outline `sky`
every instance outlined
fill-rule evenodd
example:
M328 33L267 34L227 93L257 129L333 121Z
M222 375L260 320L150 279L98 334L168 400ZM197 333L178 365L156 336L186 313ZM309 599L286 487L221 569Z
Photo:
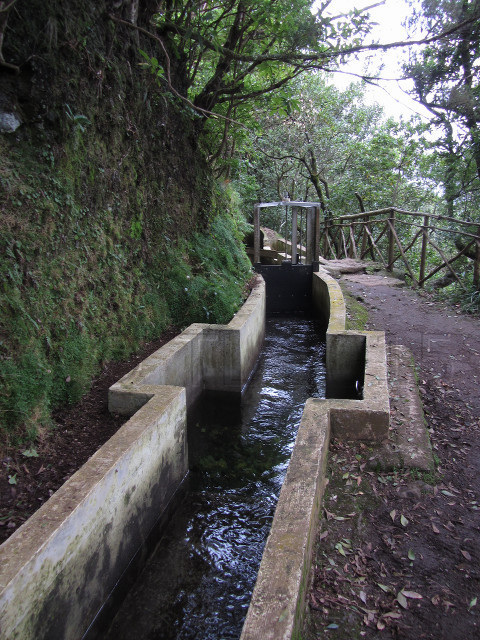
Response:
M429 120L431 114L402 91L412 85L410 81L395 82L387 81L381 83L383 90L369 85L366 91L366 101L370 103L377 102L383 106L386 116L409 119L412 115L417 114ZM373 8L369 12L376 25L367 42L377 41L384 43L402 41L409 39L406 29L402 24L411 11L405 0L386 0L382 6ZM373 57L374 65L370 70L372 75L376 75L379 63L384 65L380 75L386 78L399 78L402 74L400 63L403 57L405 60L408 54L401 49L396 49L386 52L376 52ZM346 12L354 7L360 9L374 4L375 0L333 0L328 8L329 13L335 15ZM365 57L357 61L351 57L348 62L341 70L345 72L350 72L362 74L364 71ZM353 76L335 73L332 82L340 89L346 88L350 82L358 80Z

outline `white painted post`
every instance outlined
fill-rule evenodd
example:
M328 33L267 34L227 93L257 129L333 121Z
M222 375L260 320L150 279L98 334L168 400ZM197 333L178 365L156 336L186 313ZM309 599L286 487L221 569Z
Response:
M292 224L291 239L291 243L292 247L291 252L292 265L295 265L297 262L297 245L298 241L297 234L297 217L298 211L297 207L292 207Z
M254 210L254 264L260 264L260 209L259 205L255 205Z

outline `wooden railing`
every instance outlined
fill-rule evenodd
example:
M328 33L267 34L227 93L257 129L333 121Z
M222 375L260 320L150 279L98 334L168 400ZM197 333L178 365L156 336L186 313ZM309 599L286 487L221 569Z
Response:
M418 212L411 212L392 207L383 209L342 216L336 219L325 218L321 232L323 240L323 257L330 258L352 257L359 259L371 259L381 262L384 268L391 271L398 260L402 261L414 285L421 287L445 267L449 271L451 279L465 289L465 284L452 266L463 256L468 256L473 269L473 282L476 288L480 290L480 222L467 222L449 217ZM448 246L441 247L442 242Z

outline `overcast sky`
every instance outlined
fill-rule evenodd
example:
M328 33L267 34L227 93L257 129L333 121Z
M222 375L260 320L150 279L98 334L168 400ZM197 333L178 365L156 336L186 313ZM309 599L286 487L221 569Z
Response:
M402 25L412 10L405 0L385 0L383 5L370 10L371 17L377 24L367 42L377 41L384 43L408 40L406 29ZM416 113L430 119L427 111L407 96L401 88L407 89L411 84L408 80L400 83L389 81L380 83L384 90L370 86L367 90L367 102L377 102L383 105L387 116L408 118ZM400 78L402 73L400 65L401 60L407 58L407 54L401 49L396 49L386 52L376 52L372 57L369 70L373 76L378 70L380 65L384 64L380 76L387 78ZM333 0L328 8L329 13L335 15L346 12L354 7L360 9L374 4L375 0ZM359 60L349 59L348 63L343 67L341 71L363 74L365 66L366 59L363 55ZM356 81L355 77L336 73L334 77L334 84L340 88L344 88L352 81Z

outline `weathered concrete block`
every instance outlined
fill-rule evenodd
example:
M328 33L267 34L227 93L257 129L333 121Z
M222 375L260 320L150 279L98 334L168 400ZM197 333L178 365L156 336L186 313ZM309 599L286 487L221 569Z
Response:
M433 455L422 404L415 375L413 355L409 349L402 345L390 345L387 350L387 356L390 370L393 380L394 394L396 398L397 409L401 409L404 419L401 426L397 424L393 434L393 438L395 449L403 467L419 469L426 472L433 471L434 467Z
M260 279L245 303L228 325L192 324L184 331L145 360L109 389L109 410L116 413L131 415L142 402L144 385L173 385L186 387L187 405L191 406L204 389L211 390L241 393L249 377L262 346L265 333L265 283ZM135 399L135 393L139 393L139 398Z
M384 333L380 332L359 332L345 331L345 305L340 288L332 277L321 272L314 273L312 287L313 305L327 325L327 369L336 381L352 379L352 373L364 383L363 399L309 399L306 403L285 481L282 487L270 534L267 541L247 617L242 631L241 640L288 640L300 637L305 604L305 595L309 583L313 542L323 495L325 464L330 434L342 439L376 441L387 438L389 425L389 405Z
M258 283L248 300L228 326L194 324L140 364L109 389L110 410L133 417L23 525L0 548L0 639L34 640L49 639L76 640L83 636L130 562L164 511L188 471L186 428L186 409L206 386L218 383L218 390L237 390L240 394L261 348L265 330L265 289L263 281ZM216 349L204 335L215 337L222 347Z
M318 272L313 273L312 291L313 305L315 313L328 325L327 334L337 331L345 331L346 311L344 298L341 290L338 284L325 270L320 267Z
M0 635L1 639L36 640L47 638L77 639L82 636L121 576L128 562L142 544L187 472L188 467L186 437L186 401L184 388L164 387L161 395L156 395L129 421L25 523L0 548Z

